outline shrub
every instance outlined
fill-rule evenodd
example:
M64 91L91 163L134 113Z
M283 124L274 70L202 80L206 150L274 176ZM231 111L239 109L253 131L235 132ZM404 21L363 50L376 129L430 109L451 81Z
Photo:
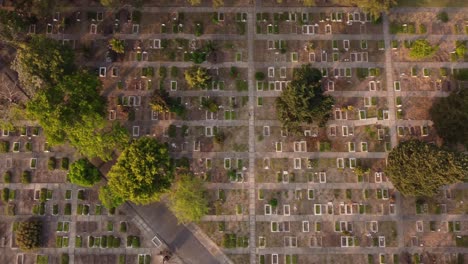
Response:
M69 168L69 158L65 157L63 159L62 157L61 164L61 168L64 170L68 170Z
M273 207L277 207L278 205L278 200L276 198L272 198L269 202L269 204Z
M159 77L163 79L167 77L167 68L163 66L162 65L159 69L158 73Z
M168 136L171 138L175 138L177 135L177 131L176 126L171 124L168 128Z
M265 73L263 72L256 72L255 74L255 78L256 80L261 81L265 79Z
M5 184L6 183L11 183L12 177L12 173L10 171L6 171L3 176Z
M86 159L80 159L71 164L70 169L68 176L71 182L71 183L86 187L90 187L101 180L101 175L98 169Z
M25 221L18 224L15 236L16 243L20 249L27 251L37 249L41 244L42 223L38 221Z
M237 69L238 68L233 66L230 68L229 75L232 78L237 78L239 74L239 70Z
M437 19L444 23L448 22L449 20L449 18L447 12L443 11L437 14Z
M23 171L21 178L21 183L26 184L32 183L31 182L31 172L29 171Z
M171 77L178 77L179 71L179 70L176 66L172 66L170 71Z
M61 256L61 264L68 264L69 262L69 255L64 253L62 253Z
M109 41L110 48L115 52L119 54L123 54L125 51L125 44L124 40L119 40L114 38Z
M54 170L56 167L56 163L57 163L55 158L54 157L50 157L48 161L48 169L50 170Z
M5 153L9 151L9 149L10 145L8 141L0 141L0 153Z
M2 189L1 200L5 202L7 202L9 198L10 192L11 191L7 188L3 188L5 189Z
M432 46L427 40L423 39L421 39L414 41L411 45L411 49L409 54L411 58L417 59L421 59L426 58L433 56L438 49L438 47L436 46Z

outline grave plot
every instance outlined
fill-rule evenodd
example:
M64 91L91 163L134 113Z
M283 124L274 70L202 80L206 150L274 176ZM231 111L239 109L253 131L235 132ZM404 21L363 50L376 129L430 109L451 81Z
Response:
M209 157L205 158L201 158L195 161L191 162L190 167L193 172L197 175L200 175L201 178L208 182L217 183L222 183L231 182L231 180L241 182L245 180L242 173L244 170L243 168L247 166L247 162L245 158L231 158L231 164L226 160L226 165L230 165L231 165L230 169L224 168L225 162L225 158L220 158ZM237 166L241 165L242 167Z
M443 246L448 247L463 246L464 240L463 232L466 231L466 222L460 221L434 221L436 220L428 221L418 220L418 221L405 222L405 240L408 246L418 246L439 247Z
M392 22L390 27L392 34L402 33L403 34L421 34L419 35L427 34L442 35L461 34L465 34L465 26L466 14L457 10L454 13L453 10L449 12L444 11L438 12L413 12L408 14L394 13L389 16L391 22Z
M235 14L233 13L216 12L210 13L189 13L177 12L175 13L161 13L157 16L154 16L153 13L142 13L142 18L140 23L141 27L141 33L146 34L176 34L180 33L189 34L193 34L198 37L204 34L236 34L238 33L236 25Z
M199 224L199 226L210 238L214 242L219 246L226 249L235 248L247 248L249 244L248 222L233 221L213 222L204 221Z
M302 189L298 187L295 189L257 189L257 196L256 211L258 215L263 215L267 217L297 215L315 215L314 205L323 202L325 206L328 206L327 202L328 202L327 198L332 198L328 191L320 188L307 187L307 189Z
M400 114L396 115L401 119L416 120L429 120L430 118L429 111L432 105L437 98L419 97L397 97L396 100L397 106L400 105L399 110L401 109Z
M248 208L247 191L242 189L231 189L227 190L223 189L216 190L208 190L208 196L210 211L207 215L235 215L239 216L248 214Z
M446 68L434 69L429 68L425 68L419 65L413 65L415 66L395 69L394 85L393 89L397 92L402 91L435 91L448 92L455 88L456 84L453 79L450 69Z
M236 158L232 157L226 157L221 159L211 158L199 159L198 163L194 163L192 166L195 172L200 171L206 181L217 183L242 183L247 181L247 175L246 171L248 167L248 160L246 155L240 156L238 154Z
M364 96L362 97L335 97L334 112L334 116L333 116L335 120L355 120L378 119L383 119L383 115L378 113L388 109L387 102L386 98L374 96Z
M257 244L258 249L266 248L289 247L307 247L307 241L303 240L299 240L296 236L302 229L302 222L292 221L287 221L276 220L272 217L270 221L256 221L256 234L258 235Z
M326 138L325 129L314 126L304 126L302 132L295 134L289 133L278 126L270 126L266 125L264 126L256 126L255 133L257 138L256 149L261 152L313 152L318 150L317 142Z
M231 151L236 152L243 152L247 151L247 145L244 143L248 132L246 127L242 126L230 127L232 126L219 126L189 127L185 125L176 125L172 124L168 126L159 126L157 127L163 131L162 141L167 142L170 144L171 151L176 152L213 152L227 152ZM236 168L235 166L228 166L227 169Z
M389 131L388 127L370 125L364 126L353 126L354 141L350 139L350 142L354 142L354 148L356 152L379 152L388 151L391 149L388 145L389 141ZM347 134L343 134L343 128L339 126L330 126L330 135L338 136L337 133L340 133L342 137ZM348 150L352 149L348 144ZM331 140L335 136L330 136ZM349 135L349 127L348 129L348 137Z

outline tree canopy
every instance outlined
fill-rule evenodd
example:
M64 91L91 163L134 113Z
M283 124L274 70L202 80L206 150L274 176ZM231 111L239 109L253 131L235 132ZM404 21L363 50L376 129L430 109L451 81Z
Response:
M357 6L367 12L374 16L376 19L380 17L381 13L387 13L391 7L397 3L397 1L395 0L348 0L349 4Z
M42 222L38 221L25 221L23 222L19 222L15 233L15 241L19 248L26 251L35 250L41 246L42 226Z
M175 184L169 195L169 208L177 218L179 223L186 224L192 222L199 222L204 215L207 214L209 209L207 200L204 193L205 189L202 180L192 175L184 174L180 178Z
M109 186L104 186L99 189L98 197L101 202L107 209L119 207L118 206L125 202L122 198L115 194L110 190Z
M386 171L395 188L405 196L432 196L436 194L442 186L459 182L468 177L468 158L465 154L449 152L431 144L416 140L409 140L401 143L389 153Z
M43 129L48 140L51 145L64 143L68 140L80 153L90 158L98 157L104 160L109 160L114 149L119 148L128 141L127 131L117 123L112 127L107 126L104 116L106 103L104 99L100 95L100 90L101 84L98 78L86 72L80 72L66 76L55 85L49 85L38 91L32 100L27 103L27 111L30 116L38 120Z
M314 122L322 126L326 123L330 116L330 112L334 103L334 99L330 96L324 95L321 85L321 80L322 76L319 70L312 68L310 64L308 64L294 70L293 79L286 89L282 92L281 96L276 99L276 107L278 118L284 127L290 131L298 131L302 122L304 122L309 124Z
M109 43L110 46L113 51L119 54L123 54L125 51L125 43L124 41L119 39L114 38L110 40Z
M462 143L468 149L468 91L467 89L461 89L460 91L451 93L448 97L444 97L440 98L435 102L430 110L430 114L434 123L434 125L440 137L443 138L445 143L452 144Z
M101 180L101 175L98 169L86 159L79 159L70 165L70 169L68 175L71 183L86 187L90 187Z
M74 63L74 54L70 47L55 40L38 35L33 35L31 39L28 43L20 43L16 56L11 68L18 72L19 82L30 97L34 96L37 90L45 85L56 85L66 75L72 74L75 68Z
M187 69L184 73L185 79L187 83L190 88L202 89L206 89L210 83L211 81L211 77L208 73L207 69L200 67L196 66L192 66L192 67Z
M33 18L28 16L23 12L3 10L3 8L0 12L0 39L7 41L15 41L21 33L26 33L27 26L33 21Z
M173 178L173 173L167 146L151 138L144 137L135 141L122 152L116 163L111 169L108 174L108 187L113 196L139 204L145 204L159 200L161 196L170 188Z
M432 56L437 52L438 48L437 46L432 46L427 40L423 39L419 39L412 42L411 47L409 54L410 57L416 59L420 59L427 58Z

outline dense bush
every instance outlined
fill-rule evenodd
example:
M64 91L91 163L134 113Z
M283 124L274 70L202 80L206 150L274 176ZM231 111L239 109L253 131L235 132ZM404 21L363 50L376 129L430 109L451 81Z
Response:
M416 140L411 140L401 143L389 153L386 171L392 183L396 189L406 196L434 196L442 186L459 182L464 179L468 179L468 156L461 153L454 153L441 149L435 145Z
M86 187L90 187L101 180L101 175L98 169L86 159L79 159L70 165L70 170L68 174L71 183Z
M28 251L36 249L41 246L42 224L42 222L38 221L26 221L24 222L20 222L17 227L16 231L15 236L16 243L20 249Z

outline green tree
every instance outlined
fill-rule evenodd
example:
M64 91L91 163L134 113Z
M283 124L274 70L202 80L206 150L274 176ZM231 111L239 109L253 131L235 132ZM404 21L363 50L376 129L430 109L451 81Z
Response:
M431 57L437 52L438 48L437 46L432 46L427 40L423 39L419 39L413 42L412 41L411 48L409 54L410 57L414 59L422 59L426 58Z
M308 7L315 6L316 2L315 4L315 0L301 0L303 3L303 5Z
M101 202L105 207L109 209L118 207L120 205L125 202L122 198L112 192L108 185L101 187L99 190L98 197Z
M193 6L200 5L201 4L201 0L187 0L189 4Z
M169 208L177 218L179 223L186 224L192 222L199 222L204 215L207 214L209 209L207 200L205 196L205 189L202 180L192 175L188 175L184 174L180 178L174 185L172 190L169 195Z
M213 98L207 98L203 100L202 101L201 106L203 107L201 108L210 112L214 113L219 111L219 106L215 99Z
M334 103L333 97L324 95L321 85L321 80L322 76L319 70L312 68L310 64L301 67L294 70L293 79L288 86L276 100L276 107L278 118L284 127L290 131L299 131L301 123L304 122L310 124L314 122L322 126L326 123L330 116L330 112Z
M114 7L118 5L119 3L119 1L117 0L100 0L101 5L105 7Z
M100 96L101 83L97 77L86 72L80 72L65 77L55 85L46 86L39 90L32 100L27 103L27 111L31 118L37 119L44 130L48 142L52 145L61 144L68 141L82 154L90 158L98 157L104 160L110 160L113 151L128 142L128 135L126 130L117 123L113 126L108 126L104 116L106 104L104 98Z
M96 183L100 181L101 175L98 169L86 159L79 159L70 165L70 169L68 174L69 180L70 178L71 183L86 187L92 187Z
M213 0L213 4L212 2L213 8L216 8L224 6L224 0Z
M38 89L48 85L55 86L66 75L72 74L75 68L74 63L74 53L69 47L55 40L38 35L33 35L31 39L28 43L21 43L18 48L15 59L12 64L12 69L18 72L18 78L21 85L30 98L34 96Z
M121 40L119 39L114 38L110 40L109 43L110 46L113 51L119 54L121 54L125 53L125 44L124 40Z
M26 15L23 12L3 10L0 10L0 39L7 41L16 41L22 33L26 33L27 26L32 22L32 18Z
M440 98L435 102L430 110L430 114L434 123L434 125L440 137L443 138L445 143L452 144L462 143L467 149L468 147L468 89L461 89L460 91L452 92L448 97Z
M108 174L108 186L113 196L139 204L145 204L159 200L162 194L166 193L170 187L173 179L173 174L168 149L166 145L158 142L157 140L151 138L143 137L133 142L129 147L125 149L117 160L117 162L111 169Z
M447 151L440 148L435 145L416 140L409 140L401 143L389 153L386 171L394 187L405 196L432 196L436 194L442 186L459 182L468 177L468 156Z
M192 66L192 67L187 69L184 73L185 79L190 88L204 89L208 88L209 85L211 80L211 76L208 73L207 69L200 67L196 66Z
M364 11L369 13L374 16L375 19L379 18L382 12L383 13L387 13L391 7L397 3L397 1L395 0L348 0L350 4L358 7L363 9Z
M28 251L37 249L41 246L42 226L42 222L38 221L26 221L22 222L19 222L15 233L15 239L16 243L21 250Z

